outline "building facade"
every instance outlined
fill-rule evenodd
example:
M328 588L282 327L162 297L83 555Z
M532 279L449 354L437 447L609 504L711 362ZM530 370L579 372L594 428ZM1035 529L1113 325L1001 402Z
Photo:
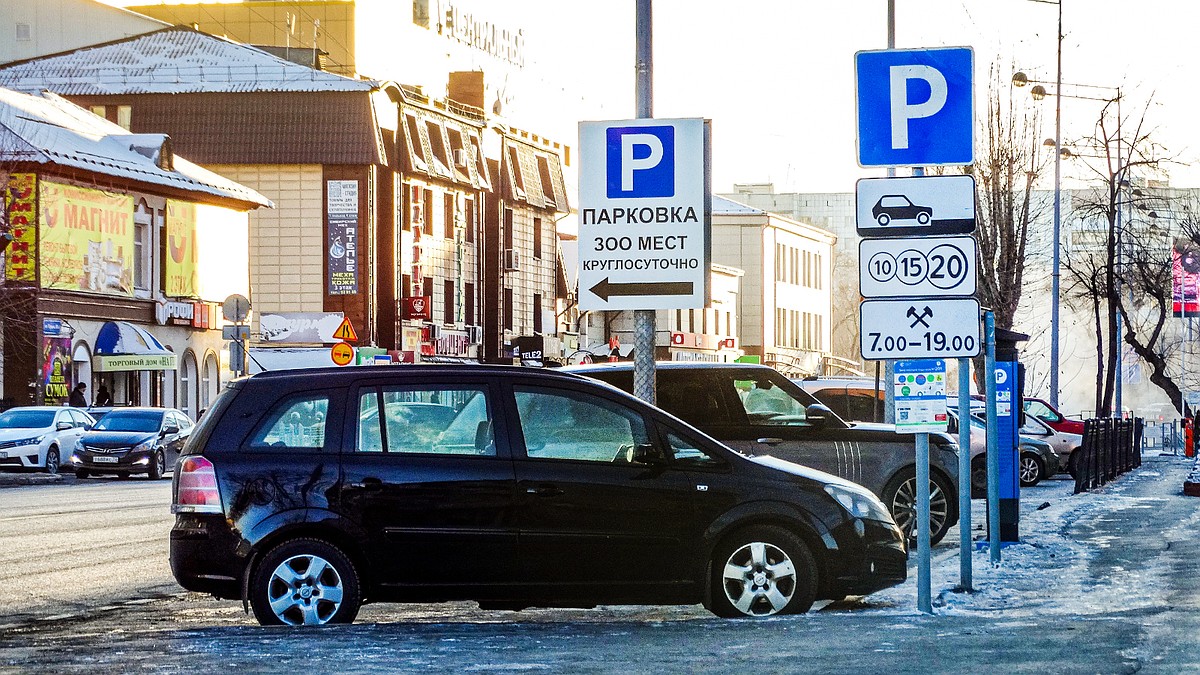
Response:
M161 134L134 134L52 94L34 96L0 88L0 126L7 130L0 142L0 169L5 187L5 217L0 226L11 240L4 250L4 276L0 286L0 320L3 324L3 373L1 397L8 404L63 404L75 383L88 384L90 402L102 384L111 394L113 404L176 405L195 418L216 393L222 377L218 359L222 344L216 304L226 293L246 291L245 260L246 211L272 204L260 194L175 156L169 138Z

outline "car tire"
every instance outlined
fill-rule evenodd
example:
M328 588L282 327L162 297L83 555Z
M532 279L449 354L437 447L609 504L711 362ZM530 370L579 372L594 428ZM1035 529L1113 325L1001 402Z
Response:
M85 469L75 469L75 477L78 479L86 479L91 475L89 471Z
M885 227L889 225L891 220L890 215L884 213L879 215L876 219L879 226Z
M147 475L150 480L158 480L162 479L165 473L165 458L162 451L157 451L152 455L150 466Z
M916 220L918 224L922 225L926 225L930 222L931 216L928 212L921 212L917 214Z
M1045 475L1046 471L1045 467L1041 459L1036 454L1026 452L1019 455L1018 475L1021 487L1032 487L1037 485Z
M1081 456L1081 452L1079 448L1075 448L1068 457L1067 465L1069 474L1073 479L1077 479L1078 473L1078 466Z
M261 625L314 625L351 623L357 615L361 602L359 575L352 561L337 547L317 539L303 538L284 542L269 551L255 568L249 590L250 602L256 618Z
M45 469L48 474L58 474L60 466L60 456L58 448L55 446L51 446L47 451L46 460L44 466Z
M815 561L807 546L793 533L780 527L763 525L739 530L716 547L712 560L709 610L718 616L726 618L748 618L807 612L814 601L818 581Z
M976 493L986 496L987 486L987 476L986 455L979 455L972 460L971 467L971 484L973 495Z
M916 490L915 467L907 467L896 474L884 488L882 496L883 503L887 506L897 524L909 539L915 539L916 535L912 528L916 520ZM931 544L937 544L954 524L951 515L954 503L952 487L946 479L939 474L931 471L930 482L930 538Z

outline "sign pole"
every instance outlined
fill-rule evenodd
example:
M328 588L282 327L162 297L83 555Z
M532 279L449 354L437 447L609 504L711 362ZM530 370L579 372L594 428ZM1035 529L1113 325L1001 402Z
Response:
M930 497L929 466L929 433L917 433L916 438L917 525L918 571L918 610L932 615L931 594L931 578Z
M972 589L972 573L971 502L970 403L970 359L962 358L959 360L958 389L959 449L959 483L960 589L969 593Z
M986 375L987 453L987 494L988 534L990 559L993 564L999 564L1001 557L999 499L999 444L998 419L996 397L997 393L995 352L996 344L995 321L993 312L987 311L984 316L986 353L985 362Z
M656 310L634 309L634 395L651 404L656 403L655 346ZM651 118L653 114L652 14L651 0L636 0L636 118Z

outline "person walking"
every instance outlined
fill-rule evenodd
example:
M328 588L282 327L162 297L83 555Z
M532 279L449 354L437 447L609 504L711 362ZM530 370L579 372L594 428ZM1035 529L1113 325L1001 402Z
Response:
M70 406L80 408L86 408L88 405L85 392L86 388L86 384L80 381L74 388L69 395L68 402Z
M98 387L96 396L93 402L93 406L98 407L104 407L113 405L110 393L104 384L102 382Z

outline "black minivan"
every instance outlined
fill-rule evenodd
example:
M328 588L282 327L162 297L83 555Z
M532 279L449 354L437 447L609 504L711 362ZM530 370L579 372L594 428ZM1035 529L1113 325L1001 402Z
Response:
M740 455L687 424L606 384L567 373L517 367L440 365L375 367L269 372L234 381L217 398L190 437L173 479L172 572L183 588L249 602L261 624L350 623L363 602L476 600L485 608L701 603L722 617L762 616L806 611L814 600L866 594L906 579L906 540L881 503L867 490L846 480L773 458Z

